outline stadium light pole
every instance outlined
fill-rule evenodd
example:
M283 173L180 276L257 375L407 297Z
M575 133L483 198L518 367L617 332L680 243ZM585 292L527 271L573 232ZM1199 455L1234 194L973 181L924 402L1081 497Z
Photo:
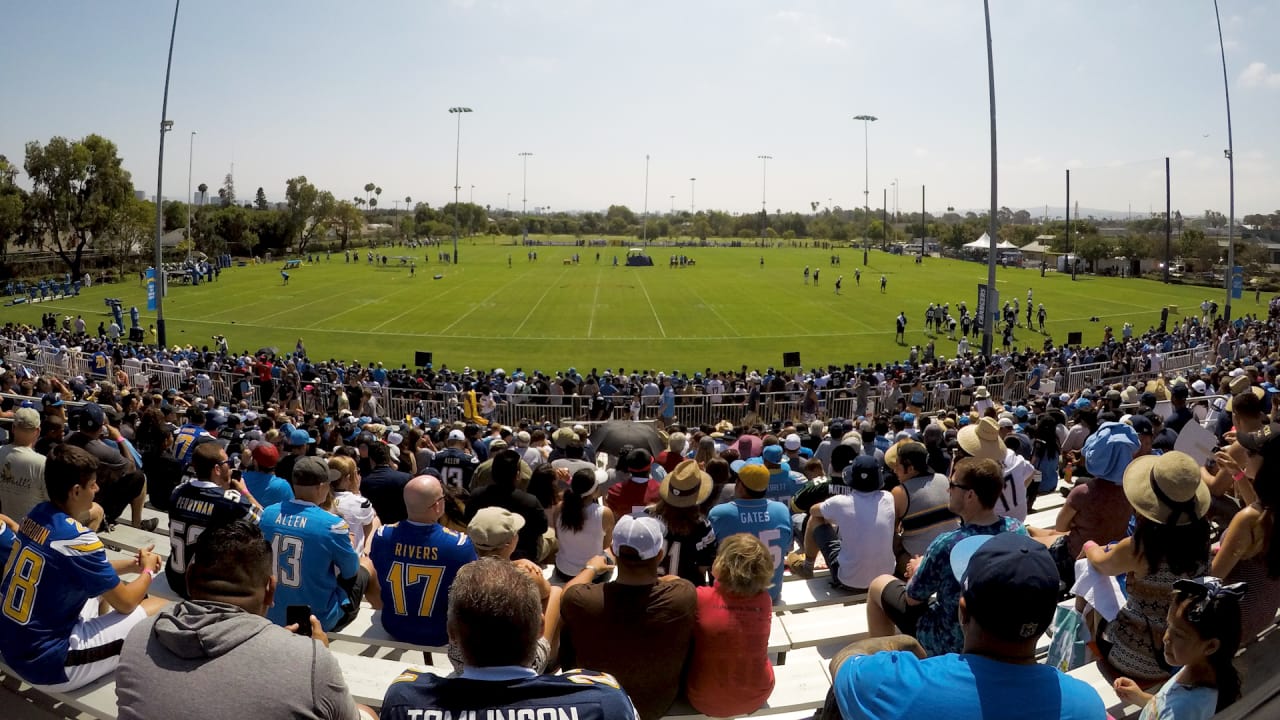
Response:
M1231 317L1231 303L1233 291L1234 271L1234 169L1233 146L1229 84L1218 2L1214 0L1215 17L1217 24L1224 81L1224 94L1227 122L1228 146L1225 152L1229 167L1229 213L1227 266L1224 275L1226 290L1226 298L1223 318L1229 321Z
M869 205L869 123L879 120L875 115L861 114L852 118L863 122L864 126L864 218L870 224ZM869 239L864 232L864 267L868 262L868 245Z
M470 184L469 204L474 205L474 194L475 184Z
M459 231L458 210L460 186L459 182L460 160L460 126L462 114L474 112L471 108L458 106L449 108L449 113L457 115L457 122L455 156L455 187L453 254L453 265L458 264L458 247Z
M154 252L154 290L157 317L156 321L157 343L161 348L167 346L166 329L163 311L164 274L161 243L163 224L162 191L163 186L162 182L164 162L164 145L166 133L172 129L174 123L167 118L167 101L176 28L180 6L180 0L176 0L166 67L165 82L162 103L162 116L160 126L157 179L155 239Z
M676 196L675 194L670 194L670 214L674 217L674 200Z
M761 154L756 157L762 160L762 207L760 237L761 239L761 246L763 247L767 222L767 162L773 157L766 154Z
M993 328L991 306L996 288L996 264L997 226L996 222L997 204L997 139L993 49L989 5L989 0L983 1L986 36L986 41L989 93L990 139L991 166L990 171L990 202L988 226L989 240L987 278L987 303L982 320L983 328L983 355L990 358L993 348Z
M691 177L689 178L691 185L691 216L695 214L695 189L696 177Z
M650 155L646 154L645 158L646 162L645 167L645 186L644 199L643 222L643 242L647 247L647 220L648 212L647 208L649 187L649 171Z
M191 224L192 220L191 201L192 201L191 188L193 156L194 139L197 133L195 130L190 132L189 149L188 177L186 219L186 238L188 246L188 253L187 257L189 262L191 257L191 250L193 243L191 233Z
M526 244L528 240L527 219L527 162L528 158L533 156L533 153L525 151L518 154L522 161L522 239Z

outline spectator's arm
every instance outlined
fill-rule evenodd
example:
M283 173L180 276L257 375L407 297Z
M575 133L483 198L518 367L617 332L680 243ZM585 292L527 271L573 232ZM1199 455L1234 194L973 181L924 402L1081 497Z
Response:
M1073 520L1078 511L1068 502L1060 509L1056 519L1055 526L1056 531L1065 533L1070 531Z
M881 652L910 652L922 660L928 657L926 652L914 637L900 634L877 638L868 638L854 642L844 648L830 661L829 668L832 678L836 675L840 667L848 660L854 657L875 654Z
M151 575L144 572L134 580L128 583L121 581L113 588L104 593L102 597L115 611L125 615L133 612L145 599L152 580ZM153 574L161 571L163 560L148 549L142 549L137 560L125 561L130 565L137 562L140 567L145 569L149 568Z
M1084 554L1096 571L1111 576L1118 576L1141 568L1142 560L1135 554L1132 538L1126 538L1116 543L1106 546L1101 546L1091 540L1084 545Z
M1227 577L1254 544L1253 532L1261 518L1260 514L1251 507L1246 507L1234 516L1223 536L1220 548L1212 560L1211 573L1214 577L1223 578Z

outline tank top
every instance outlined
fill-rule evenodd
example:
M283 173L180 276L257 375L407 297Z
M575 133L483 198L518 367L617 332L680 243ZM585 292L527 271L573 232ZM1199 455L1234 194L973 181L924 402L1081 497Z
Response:
M1163 664L1163 636L1166 629L1167 614L1174 582L1178 579L1200 577L1208 572L1207 564L1202 563L1185 575L1173 573L1166 562L1162 562L1155 573L1138 578L1133 572L1126 576L1127 601L1114 622L1108 626L1106 633L1113 644L1106 658L1116 670L1142 684L1157 682L1169 677L1167 666Z
M556 560L556 567L560 572L572 577L581 572L591 558L602 553L604 534L602 523L602 508L598 502L591 502L583 507L584 521L582 531L573 531L565 527L557 520L556 529L558 540L558 548Z
M931 476L924 475L909 479L902 485L908 496L907 509L902 521L902 543L905 550L912 555L923 555L934 538L959 527L959 521L949 509L949 486L947 478L939 473Z
M1251 557L1238 561L1226 579L1226 583L1247 582L1247 588L1240 607L1241 617L1242 645L1246 645L1256 640L1257 634L1274 622L1277 608L1280 604L1280 578L1270 578L1267 573L1266 550Z

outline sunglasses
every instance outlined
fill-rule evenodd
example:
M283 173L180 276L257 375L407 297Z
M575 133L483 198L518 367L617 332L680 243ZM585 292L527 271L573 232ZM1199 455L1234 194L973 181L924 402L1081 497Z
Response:
M960 489L966 491L973 489L971 486L960 484L952 481L948 483L950 489Z

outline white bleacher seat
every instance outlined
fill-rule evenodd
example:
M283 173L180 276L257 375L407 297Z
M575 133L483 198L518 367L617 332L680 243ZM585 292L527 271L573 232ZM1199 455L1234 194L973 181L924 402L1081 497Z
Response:
M108 675L80 689L68 692L50 692L42 689L32 688L24 683L22 687L28 688L30 692L39 693L64 704L78 712L103 720L114 720L117 716L117 709L113 676ZM17 680L18 676L0 661L0 673ZM7 716L10 709L6 707L0 715Z
M98 533L98 537L109 547L128 553L135 553L141 548L154 545L153 552L167 558L170 551L170 542L167 534L162 535L156 532L149 532L123 524L117 524L113 530Z
M746 717L773 716L779 714L814 709L822 706L831 685L825 670L826 661L819 657L810 657L787 665L774 667L775 684L773 692L765 706ZM671 708L665 717L669 720L701 720L706 718L683 703Z
M351 624L339 631L328 633L331 639L340 640L368 645L429 653L446 653L446 647L427 647L397 640L384 630L380 621L380 611L376 611L366 606L362 606L361 610Z
M1141 709L1126 703L1118 698L1114 690L1112 683L1105 678L1096 662L1069 671L1068 675L1085 682L1097 692L1102 699L1107 711L1111 717L1120 720L1131 717L1137 717Z
M805 611L785 614L780 617L783 625L790 640L792 649L821 646L842 645L866 637L868 633L866 607L864 603L855 605L814 608Z
M787 612L820 606L865 601L866 593L855 593L832 586L829 577L824 576L806 580L798 578L798 582L783 582L780 601L773 606L774 612Z

